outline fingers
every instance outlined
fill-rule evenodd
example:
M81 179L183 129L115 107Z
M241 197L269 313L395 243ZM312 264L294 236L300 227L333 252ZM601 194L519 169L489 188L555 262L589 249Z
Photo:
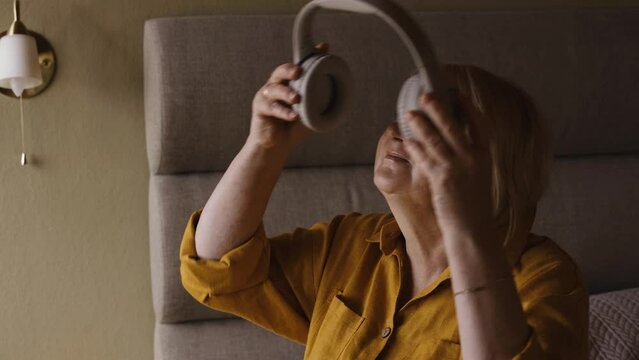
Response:
M259 115L279 118L286 121L292 121L298 118L297 113L290 108L290 105L300 102L300 98L299 94L289 87L285 85L277 83L270 83L265 85L259 93L255 100L255 109Z
M436 161L431 157L429 155L424 148L421 143L413 139L404 139L403 141L404 147L408 154L410 159L410 163L414 166L418 166L422 168L427 170L431 169L437 165Z
M258 92L254 99L254 110L258 115L279 118L286 121L293 121L299 118L298 114L293 111L290 106L300 102L301 96L294 90L288 86L288 82L292 80L297 80L301 76L302 70L300 66L292 63L287 63L279 66L272 72L266 84ZM328 43L322 42L314 46L322 53L326 53L329 48Z
M431 94L425 94L420 97L420 104L422 108L431 120L440 135L456 153L460 153L466 151L470 146L462 128L443 105L439 98L430 93Z
M272 101L277 100L290 104L298 103L300 100L300 95L296 91L289 87L282 84L276 83L271 83L266 85L262 88L261 95L267 99Z
M273 117L288 121L293 121L298 119L297 113L292 110L290 105L300 102L300 95L284 83L299 78L301 71L300 67L290 63L279 65L274 71L266 84L258 92L254 100L254 110L259 116Z
M409 147L413 147L420 157L427 157L440 163L444 163L449 162L453 154L450 147L440 133L430 122L417 112L411 111L406 114L406 120L408 125L413 133L414 139L404 139Z
M272 73L267 83L280 83L286 81L295 80L299 78L301 74L301 69L298 65L291 63L286 63L277 67ZM317 44L316 43L315 48L324 53L328 52L329 48L329 44L325 42L321 42Z
M325 42L321 42L317 44L316 43L315 48L319 50L323 53L325 53L329 51L329 44Z
M271 101L264 98L255 102L255 109L258 115L269 117L273 117L281 119L285 121L294 121L298 119L298 114L289 107L279 101Z
M279 66L273 71L267 83L280 83L286 81L294 80L298 79L301 74L301 68L293 63L287 63Z

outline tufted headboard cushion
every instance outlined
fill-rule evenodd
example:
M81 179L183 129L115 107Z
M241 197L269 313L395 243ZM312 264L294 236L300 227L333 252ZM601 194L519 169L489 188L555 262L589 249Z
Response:
M639 47L635 44L639 28L636 11L609 11L458 13L422 13L417 16L443 62L474 64L515 81L532 94L552 123L559 155L575 155L630 152L639 151L638 93ZM249 124L251 98L277 64L291 61L291 30L294 16L216 16L155 19L147 23L145 42L146 91L147 141L151 171L157 174L223 171L245 139ZM316 137L300 148L290 161L291 166L326 166L370 164L379 131L394 118L395 103L400 85L414 69L403 46L385 24L374 17L338 14L322 15L315 23L315 38L330 42L332 51L346 59L354 74L356 107L346 116L349 121L340 129Z
M413 14L429 35L443 63L472 63L513 81L529 91L551 123L557 156L549 190L540 205L534 231L553 238L573 256L580 266L592 292L639 286L639 227L635 226L639 207L639 102L635 99L639 94L639 9L596 10L501 12L438 12ZM146 22L144 40L145 106L148 155L150 170L150 236L154 304L158 321L167 323L224 316L197 304L182 289L179 278L178 245L190 212L203 206L221 175L242 145L248 133L252 97L276 65L291 60L292 15L263 16L215 16L152 19ZM395 118L395 103L400 84L414 70L407 54L394 34L377 18L339 14L323 14L316 23L316 39L329 41L333 52L344 57L351 67L355 78L355 105L343 127L325 134L316 134L294 153L274 194L264 219L270 235L349 211L387 211L385 203L373 185L371 167L375 146L383 128Z

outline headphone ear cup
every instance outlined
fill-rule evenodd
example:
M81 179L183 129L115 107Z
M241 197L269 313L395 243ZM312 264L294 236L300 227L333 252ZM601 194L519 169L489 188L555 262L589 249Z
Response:
M412 134L405 121L404 115L410 111L421 111L419 102L419 98L422 91L420 83L419 75L414 75L405 81L400 91L397 102L397 121L400 132L404 138L411 138Z
M347 64L339 57L328 54L315 54L301 62L302 74L299 79L290 82L290 86L300 94L300 102L293 105L293 110L298 113L302 122L309 128L315 131L327 131L337 126L343 120L345 111L348 104L352 85L352 76Z

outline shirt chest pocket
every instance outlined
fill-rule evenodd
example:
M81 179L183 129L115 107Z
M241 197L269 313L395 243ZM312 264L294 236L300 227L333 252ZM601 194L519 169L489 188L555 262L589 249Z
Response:
M330 301L326 314L323 321L320 326L313 345L308 354L308 360L320 359L324 360L329 359L339 359L344 353L347 347L350 345L355 334L366 318L359 315L348 307L341 298L341 294L337 293Z

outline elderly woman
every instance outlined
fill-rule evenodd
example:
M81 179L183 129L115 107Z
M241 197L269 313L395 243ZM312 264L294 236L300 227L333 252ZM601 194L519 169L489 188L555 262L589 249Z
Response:
M203 209L195 212L187 225L180 250L182 282L186 290L198 301L214 309L238 315L281 336L306 345L305 359L458 359L462 356L466 359L587 359L588 296L574 262L551 239L530 233L537 205L546 184L552 155L545 128L528 96L514 85L474 66L450 65L444 67L467 120L465 125L459 125L443 108L437 96L422 96L422 108L429 120L414 112L405 115L415 137L403 139L395 123L388 126L379 139L374 166L374 183L388 203L391 214L349 214L336 216L328 223L320 223L267 239L262 222L267 203L290 152L310 134L290 106L301 99L287 84L300 76L300 68L292 64L279 65L254 98L250 134Z

